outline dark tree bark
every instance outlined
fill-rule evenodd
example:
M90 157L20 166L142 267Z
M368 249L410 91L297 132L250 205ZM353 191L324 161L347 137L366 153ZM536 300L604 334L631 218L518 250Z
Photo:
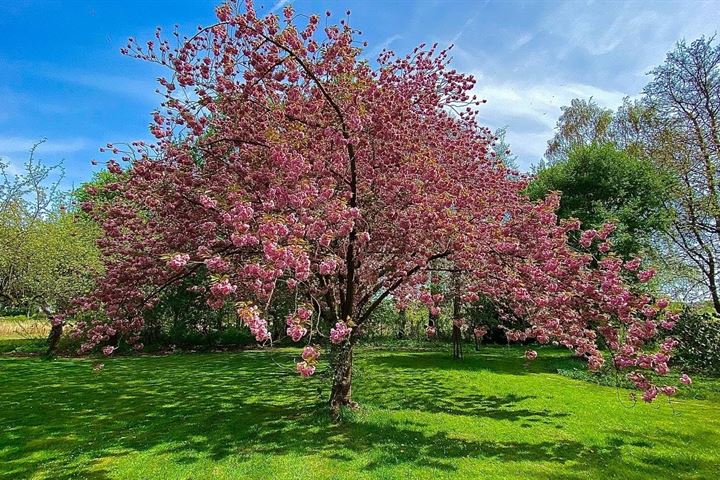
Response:
M354 343L351 338L339 346L333 348L333 358L332 362L333 376L332 386L330 398L330 403L331 415L334 420L339 420L342 407L357 408L357 403L352 400L352 373L353 353Z
M453 342L453 358L458 359L462 359L463 356L462 351L462 340L461 321L462 323L461 310L462 306L460 296L460 281L459 277L456 273L454 276L453 313L452 342Z
M400 327L398 333L398 338L401 339L406 337L407 336L406 329L407 319L406 310L402 308L399 312L400 322Z
M47 354L49 355L54 354L57 348L59 342L62 336L63 330L63 325L62 323L52 326L48 338L48 347Z

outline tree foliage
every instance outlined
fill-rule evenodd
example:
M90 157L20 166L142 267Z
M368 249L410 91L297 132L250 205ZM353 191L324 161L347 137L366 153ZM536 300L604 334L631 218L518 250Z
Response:
M558 120L554 137L548 142L545 157L550 164L567 159L571 151L576 147L595 143L602 144L611 140L610 127L613 120L613 110L602 108L591 98L587 100L581 99L572 99L570 105L561 107L562 114Z
M35 158L35 147L21 173L12 176L2 164L2 181L0 185L0 297L6 305L27 308L41 308L47 315L67 307L73 299L91 288L93 279L100 271L99 254L94 244L98 232L95 226L88 221L76 220L74 215L65 211L58 186L62 173L59 166L48 166Z
M610 143L600 144L594 143L589 145L579 145L572 148L566 159L560 160L539 171L528 187L527 192L531 199L540 199L554 191L562 192L558 214L562 218L578 218L584 228L601 228L606 222L615 222L618 228L613 237L617 253L628 259L650 249L656 233L667 226L670 215L665 203L673 180L648 161L637 158L619 149Z

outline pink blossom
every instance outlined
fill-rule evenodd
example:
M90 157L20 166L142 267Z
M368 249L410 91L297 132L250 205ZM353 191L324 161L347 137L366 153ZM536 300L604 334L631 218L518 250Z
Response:
M476 326L473 331L475 337L478 338L483 338L487 333L487 328L483 326Z
M349 327L343 322L338 322L335 324L335 328L331 328L330 333L330 341L335 344L339 344L343 342L349 336L353 329Z
M218 256L215 256L205 260L205 264L210 272L218 273L222 273L226 272L229 268L229 264L222 258Z
M593 355L588 358L588 368L593 371L596 371L600 369L603 365L605 361L603 357L600 355Z
M609 236L611 234L616 230L617 226L613 223L605 223L602 227L600 231L598 233L598 238L602 240L606 240Z
M656 387L651 387L644 391L642 398L645 402L649 403L653 401L657 396L659 391Z
M237 313L242 322L248 326L251 332L255 337L256 341L261 342L267 341L271 339L271 336L267 329L267 322L260 317L260 312L257 306L253 305L243 304L238 308Z
M670 330L674 328L676 324L676 322L668 320L663 320L660 324L660 325L663 329Z
M224 297L229 295L233 293L237 290L236 286L231 284L228 279L225 279L215 283L211 286L210 290L212 294L218 297Z
M524 355L526 359L531 361L536 359L537 357L537 352L533 350L527 350Z
M315 347L309 345L303 348L302 356L303 360L307 362L313 362L317 361L320 355L320 351Z
M302 337L306 335L307 329L296 323L294 323L286 329L287 335L290 336L293 341L296 342L301 341Z
M625 262L624 267L629 271L635 271L639 268L641 263L641 259L637 258L633 259Z
M213 209L217 208L217 201L213 199L206 195L202 195L199 197L199 201L202 206L207 209Z
M308 363L304 361L296 364L296 369L301 376L306 377L313 375L316 369L315 365L308 364Z
M337 262L331 259L329 260L323 260L320 264L319 269L320 275L328 275L332 274L336 271L337 267Z
M659 390L664 394L668 396L672 396L676 394L678 389L676 388L678 387L670 386L666 386L668 385L661 387Z
M436 336L437 330L436 332L436 327L430 325L426 327L426 333L427 337L431 338Z
M639 282L643 283L647 282L654 277L656 272L654 268L649 268L649 269L642 271L637 274L638 280Z
M108 345L104 347L103 347L102 351L104 355L109 356L115 351L116 347Z
M183 269L190 260L190 255L186 254L177 254L172 257L168 263L168 266L175 271L179 271Z
M586 230L582 232L579 242L581 246L587 248L591 245L593 240L597 237L597 232L591 228L590 230Z
M679 379L680 383L684 384L685 385L690 385L693 383L691 377L690 377L686 374L682 374Z

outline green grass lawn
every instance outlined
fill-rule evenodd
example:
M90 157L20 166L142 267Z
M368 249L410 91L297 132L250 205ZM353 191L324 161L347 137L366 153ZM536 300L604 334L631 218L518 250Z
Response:
M0 479L40 478L197 479L213 478L302 479L348 478L601 479L714 479L720 475L720 395L644 404L631 404L625 391L568 378L554 373L575 363L565 351L543 349L538 360L526 367L520 348L485 347L481 353L470 352L464 361L453 361L447 352L393 352L385 350L361 350L357 354L354 395L363 408L335 426L328 421L324 402L329 391L321 378L304 380L280 369L273 361L287 368L293 363L293 352L256 352L105 358L103 371L93 372L91 360L20 358L0 357Z

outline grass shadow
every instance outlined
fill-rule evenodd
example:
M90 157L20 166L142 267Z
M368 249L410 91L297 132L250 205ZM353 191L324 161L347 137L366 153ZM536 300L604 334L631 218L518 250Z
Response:
M619 433L605 444L588 444L572 440L491 441L463 437L462 432L444 430L442 421L423 415L417 420L368 420L362 413L338 425L328 421L322 378L303 380L290 371L279 374L277 364L292 365L293 353L246 352L237 354L174 355L163 357L119 358L105 361L105 368L96 374L89 360L72 360L0 359L3 384L0 395L0 478L10 480L42 475L56 479L83 478L105 479L113 476L110 459L125 460L146 451L161 456L167 453L175 464L191 467L202 458L218 463L231 458L239 464L258 457L271 459L281 455L320 456L341 468L361 461L363 470L371 471L402 466L448 473L456 472L459 459L475 458L509 462L572 463L583 478L600 473L609 465L622 463L622 449L643 439ZM487 395L454 389L452 383L440 376L445 363L439 360L438 373L428 376L424 370L433 357L423 357L419 365L407 355L400 355L394 363L392 355L377 354L358 362L365 378L359 399L371 410L409 410L426 414L445 414L538 425L557 423L566 413L529 408L531 395ZM670 471L679 475L707 468L698 457L671 469L652 457L651 450L632 467L657 479Z

